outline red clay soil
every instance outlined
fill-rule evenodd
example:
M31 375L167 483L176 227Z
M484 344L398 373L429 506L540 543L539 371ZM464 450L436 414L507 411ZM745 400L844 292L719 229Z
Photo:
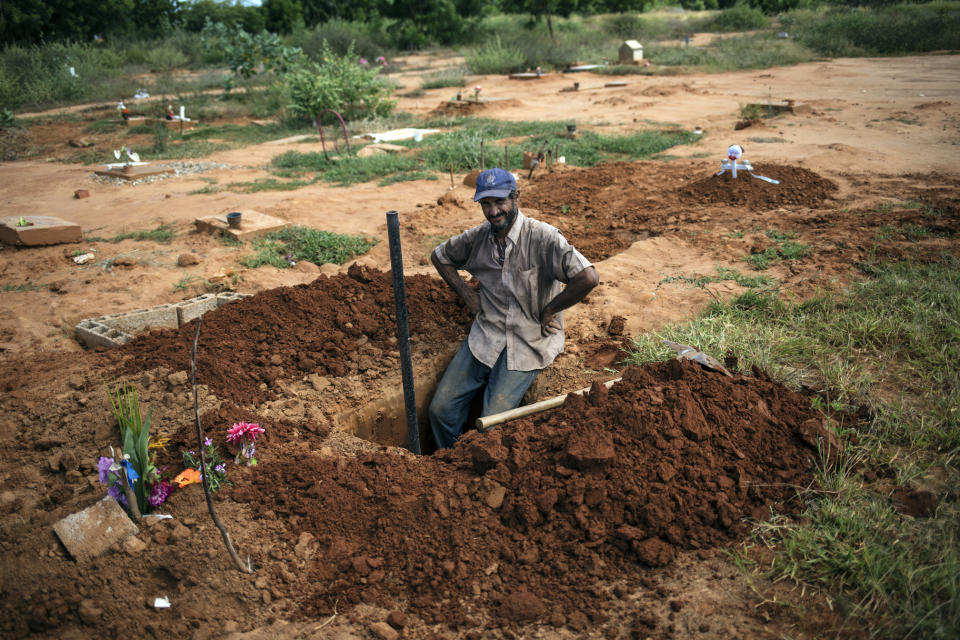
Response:
M833 181L826 179L807 169L771 163L765 163L755 166L753 173L777 180L780 184L774 184L754 178L749 172L739 171L736 180L729 171L719 175L713 174L707 177L689 182L677 189L681 202L697 204L728 204L747 207L752 210L767 210L790 205L798 205L810 208L817 208L837 191L837 186Z
M384 359L397 363L395 310L391 274L353 264L346 277L320 276L310 284L273 289L229 304L204 315L197 350L197 379L220 397L240 404L257 404L277 397L276 383L313 373L337 377L386 366ZM405 283L411 339L427 347L453 344L473 319L462 301L440 280L421 275L406 277ZM160 367L189 371L191 350L196 324L196 320L177 330L157 330L141 335L116 351L128 374Z
M313 452L263 464L228 493L269 524L290 523L283 533L285 547L298 549L294 557L254 559L273 584L285 582L287 593L298 600L297 615L315 618L329 614L338 598L340 607L361 602L405 609L428 622L478 629L538 621L573 629L603 627L610 593L593 588L600 576L609 583L624 580L628 589L644 580L644 568L667 566L682 549L708 549L742 537L749 530L748 520L766 518L772 509L789 511L797 489L809 483L820 441L829 440L821 415L811 409L809 400L759 376L729 378L688 362L670 361L629 369L609 391L597 384L588 398L573 396L558 410L484 433L468 432L453 449L419 460L385 453L361 453L355 458L323 456Z
M538 210L539 218L560 228L573 245L592 260L602 260L621 252L638 240L661 234L671 226L670 217L721 204L737 205L729 213L742 216L744 211L762 212L788 205L817 209L838 189L833 182L803 168L768 163L758 166L756 173L781 181L778 186L744 174L734 181L728 173L721 176L705 172L701 165L695 168L651 163L609 163L590 168L557 167L554 171L539 174L536 179L521 186L522 205ZM650 179L651 175L660 177L662 182Z

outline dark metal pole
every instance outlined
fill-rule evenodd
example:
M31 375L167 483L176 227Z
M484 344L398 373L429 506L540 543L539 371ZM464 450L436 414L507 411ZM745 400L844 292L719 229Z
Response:
M408 321L398 217L398 211L388 211L386 215L396 316L398 345L399 349L407 426L408 448L415 454L420 455L421 451L416 411L415 393L412 368Z

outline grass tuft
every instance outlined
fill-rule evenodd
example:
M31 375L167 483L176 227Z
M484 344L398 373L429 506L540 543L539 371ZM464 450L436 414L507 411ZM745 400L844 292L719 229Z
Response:
M291 261L308 261L318 265L328 263L341 264L367 251L378 243L375 239L333 233L301 226L292 226L253 240L254 254L243 259L242 264L250 268L255 268L265 265L271 265L278 268L289 268Z

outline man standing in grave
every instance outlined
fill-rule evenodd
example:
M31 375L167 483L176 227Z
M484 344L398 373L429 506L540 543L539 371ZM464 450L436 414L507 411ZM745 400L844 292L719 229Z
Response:
M484 170L478 177L474 201L479 203L487 221L442 243L432 252L432 263L442 277L476 315L469 334L442 377L429 408L431 426L438 448L452 447L462 433L474 397L483 390L483 417L517 407L540 370L548 366L563 349L564 337L562 311L582 300L600 281L594 266L568 242L557 228L523 215L517 207L518 192L515 177L503 168ZM480 287L473 289L457 272L464 269L476 279Z

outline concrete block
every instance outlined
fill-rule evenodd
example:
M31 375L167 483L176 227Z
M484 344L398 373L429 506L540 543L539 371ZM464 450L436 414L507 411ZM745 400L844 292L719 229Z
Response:
M216 294L206 294L186 300L176 304L178 319L178 325L181 327L210 310L218 308L220 302Z
M75 334L78 340L90 348L101 346L108 348L114 348L126 343L132 339L131 335L120 330L111 328L95 319L84 319L75 328Z
M79 561L91 559L100 555L115 543L138 533L138 529L118 503L111 496L105 496L102 500L79 512L68 516L54 524L54 530L72 557Z
M129 312L123 312L95 318L96 321L106 325L112 329L117 329L133 335L149 328L179 328L177 304L165 304Z
M217 293L218 303L218 307L250 296L253 294L246 294L235 292L223 292L218 294Z
M12 245L19 245L34 246L78 242L82 241L82 231L80 225L52 216L22 216L23 220L27 222L28 226L18 226L21 216L0 217L0 241Z

